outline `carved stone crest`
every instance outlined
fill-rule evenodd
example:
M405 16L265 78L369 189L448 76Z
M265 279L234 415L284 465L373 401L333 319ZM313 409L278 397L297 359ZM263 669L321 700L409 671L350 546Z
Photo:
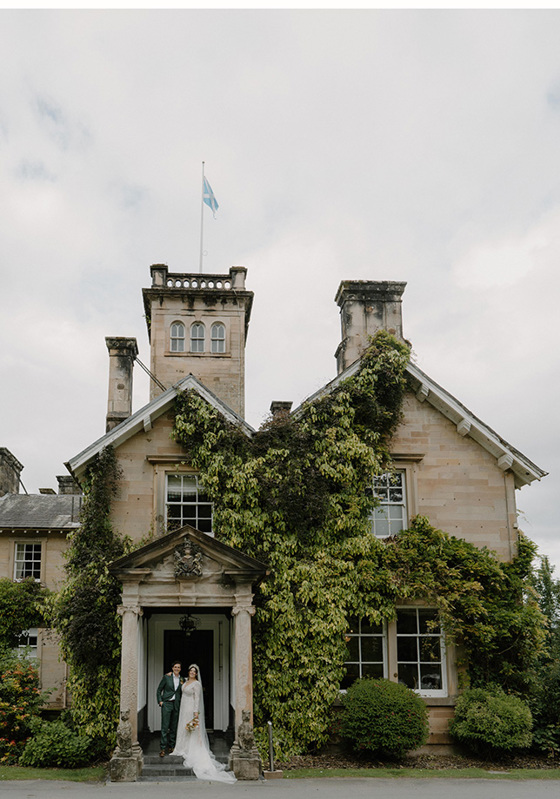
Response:
M199 546L190 541L185 541L184 543L176 547L174 551L174 563L175 575L178 577L198 577L202 576L202 563L203 553Z

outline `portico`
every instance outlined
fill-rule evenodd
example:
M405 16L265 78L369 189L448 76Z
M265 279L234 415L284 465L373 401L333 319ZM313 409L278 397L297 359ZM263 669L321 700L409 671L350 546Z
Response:
M251 618L255 611L253 604L253 584L266 574L266 565L188 526L158 538L112 564L111 569L122 583L122 604L119 609L122 620L121 714L129 711L133 759L122 772L124 782L136 779L141 774L143 757L138 735L143 729L158 730L160 721L155 700L155 688L164 672L171 668L165 658L182 658L176 651L182 648L192 662L199 653L204 660L203 681L206 703L211 703L212 728L226 730L232 723L237 732L244 710L250 711L252 720L252 667ZM193 619L197 631L192 640L181 628L181 620ZM114 760L120 757L117 749Z

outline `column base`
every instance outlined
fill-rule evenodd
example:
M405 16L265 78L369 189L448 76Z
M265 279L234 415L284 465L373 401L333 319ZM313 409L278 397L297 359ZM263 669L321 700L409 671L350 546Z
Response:
M120 754L118 748L111 759L109 765L109 769L110 777L112 782L134 782L138 780L142 772L143 764L143 753L140 745L133 746L132 755L124 756Z
M241 749L235 742L230 751L229 764L230 770L232 770L238 780L259 780L261 772L261 762L258 750L254 748L248 751Z

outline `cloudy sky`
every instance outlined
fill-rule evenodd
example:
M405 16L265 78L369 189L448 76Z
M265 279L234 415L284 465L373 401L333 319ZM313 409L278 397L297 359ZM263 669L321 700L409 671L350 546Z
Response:
M165 263L175 272L198 271L201 161L220 205L215 222L209 210L205 218L204 271L221 273L240 263L248 268L247 287L256 293L247 349L247 419L258 427L274 399L301 401L335 375L334 353L341 336L335 293L341 279L405 279L404 328L420 367L550 475L518 493L522 527L560 567L560 540L556 515L560 490L558 341L560 305L560 11L5 11L0 12L0 257L2 310L0 316L1 442L24 464L23 481L28 492L55 485L64 463L104 432L108 367L105 335L136 336L144 364L150 360L140 289L150 283L149 264ZM135 410L148 400L147 380L135 369Z

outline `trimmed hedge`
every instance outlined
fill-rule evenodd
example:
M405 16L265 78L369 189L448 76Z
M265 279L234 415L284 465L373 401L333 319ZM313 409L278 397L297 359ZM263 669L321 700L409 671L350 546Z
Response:
M355 749L398 758L426 743L428 736L428 709L423 700L410 689L403 685L384 679L366 679L357 680L348 690L343 700L343 710L341 724L341 735L350 741Z
M74 768L88 764L91 760L93 751L91 739L87 736L75 732L65 725L63 721L58 720L51 722L44 722L38 732L27 744L19 762L21 766L42 767L55 767Z
M490 689L474 688L466 690L459 698L456 705L454 718L450 725L450 731L455 740L477 754L510 752L517 749L524 749L530 747L532 740L532 719L531 712L527 704L517 697L507 694L497 686Z

